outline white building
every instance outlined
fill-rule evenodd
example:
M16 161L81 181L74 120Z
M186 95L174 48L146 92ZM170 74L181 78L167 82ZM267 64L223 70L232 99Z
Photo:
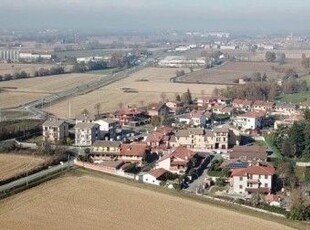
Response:
M68 136L69 134L68 129L68 125L65 121L61 120L49 119L42 124L43 132L43 141L48 141L54 143L60 142L64 142Z
M11 61L18 61L20 56L20 51L16 49L0 49L0 60Z
M206 63L206 62L205 58L189 59L188 59L183 56L168 56L158 62L158 65L161 67L171 67L175 68L190 67L204 67Z
M272 187L272 177L275 173L275 169L268 165L254 165L246 168L238 169L233 169L230 180L230 192L232 193L244 195L257 194L255 193L267 194L271 191Z
M23 60L27 60L31 61L39 59L47 60L51 60L52 59L52 55L50 54L45 54L29 53L20 53L19 58Z
M168 171L162 168L156 168L158 169L154 169L143 175L143 182L146 183L156 185L160 185L161 182L165 180L164 176Z
M94 122L99 125L100 125L100 135L102 138L106 137L106 136L110 138L114 138L115 137L117 132L120 131L120 125L119 121L108 118L104 119L99 119Z
M99 139L100 136L99 125L95 123L89 123L84 122L76 124L75 129L75 145L80 146L88 146L92 145L95 141Z
M264 121L266 114L265 112L259 111L260 112L250 111L252 112L247 112L236 117L234 121L234 125L237 127L239 127L244 130L248 130L249 129L253 130L258 128L262 128L264 124Z

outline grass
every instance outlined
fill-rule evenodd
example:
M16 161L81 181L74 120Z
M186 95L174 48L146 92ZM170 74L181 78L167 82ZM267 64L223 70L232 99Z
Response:
M262 140L259 140L252 143L254 144L252 145L262 147L267 147L267 146L266 142Z
M285 102L290 103L294 103L296 104L306 102L308 104L310 104L310 99L309 101L310 95L310 91L304 91L306 92L301 92L293 94L285 94L281 96L280 96L279 100Z
M235 212L239 212L248 215L275 222L298 229L309 229L309 224L301 222L291 220L259 212L235 205L230 203L226 203L218 201L205 198L204 197L177 191L169 189L159 186L154 186L128 179L91 170L88 169L78 168L75 173L79 176L86 175L102 178L114 181L118 183L127 184L136 187L140 188L147 189L157 192L175 196L186 199L192 200L198 202L204 203L218 207L230 210Z
M113 73L118 69L114 68L106 68L108 69L97 70L85 72L88 74L99 74L108 75Z

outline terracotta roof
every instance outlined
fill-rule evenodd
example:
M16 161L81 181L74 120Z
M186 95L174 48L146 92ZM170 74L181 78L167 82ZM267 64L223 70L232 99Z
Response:
M160 142L163 138L163 134L159 132L156 131L151 133L147 136L146 141L147 142Z
M274 175L275 171L275 169L271 166L268 165L264 166L254 165L243 169L233 169L231 175L232 176L247 176L248 174L255 175Z
M264 187L260 187L258 188L245 188L245 190L249 192L255 193L259 192L257 193L268 193L270 190L270 188L266 187L268 188Z
M265 115L267 114L263 111L249 111L251 112L247 112L238 116L239 117L254 118L259 118L267 116Z
M255 160L259 159L264 161L267 160L267 149L266 147L256 146L234 146L230 154L230 159L240 159L251 160Z
M122 144L121 147L120 151L120 155L129 156L140 156L140 157L144 156L145 152L146 152L147 146L145 143L132 143L130 144Z
M164 155L164 156L159 159L159 162L164 160L168 158L179 158L186 161L190 160L195 154L194 152L188 149L184 146L179 146L175 151L169 154Z
M98 165L106 167L108 167L112 168L117 169L124 165L126 163L123 161L119 160L117 161L106 161L98 164Z
M120 147L120 146L122 142L120 141L108 141L102 140L98 140L94 142L93 146L96 147Z
M156 178L156 179L160 177L166 173L168 172L168 171L162 168L157 168L159 169L154 169L148 172L148 174L149 174Z

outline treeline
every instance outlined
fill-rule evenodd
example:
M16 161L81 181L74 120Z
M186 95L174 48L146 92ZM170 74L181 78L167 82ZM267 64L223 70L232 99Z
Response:
M106 62L101 61L97 61L95 62L91 61L86 63L84 62L80 63L76 63L72 68L72 72L81 73L88 71L96 70L100 70L105 69L109 66L108 65Z
M57 66L55 67L51 67L50 69L44 68L40 68L39 70L35 71L33 77L46 76L53 75L64 74L65 72L63 67ZM0 81L6 81L20 79L32 77L32 76L24 71L20 71L22 72L17 72L13 74L8 74L0 75Z
M0 123L0 141L9 139L21 137L25 135L30 135L35 134L41 132L41 122L36 120L23 120L19 121L5 121Z
M213 92L214 95L227 97L232 99L239 98L246 98L252 100L273 100L277 97L282 93L290 94L307 91L309 90L308 84L306 80L302 80L298 79L298 75L294 72L288 72L283 78L281 82L273 80L268 80L266 74L261 75L260 73L254 73L252 77L245 77L244 80L248 83L244 84L231 86L224 89L218 89L216 88Z

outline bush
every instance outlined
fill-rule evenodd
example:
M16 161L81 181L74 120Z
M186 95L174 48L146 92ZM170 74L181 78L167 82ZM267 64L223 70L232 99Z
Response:
M220 187L224 187L226 184L226 179L224 178L217 178L215 184L216 185Z

